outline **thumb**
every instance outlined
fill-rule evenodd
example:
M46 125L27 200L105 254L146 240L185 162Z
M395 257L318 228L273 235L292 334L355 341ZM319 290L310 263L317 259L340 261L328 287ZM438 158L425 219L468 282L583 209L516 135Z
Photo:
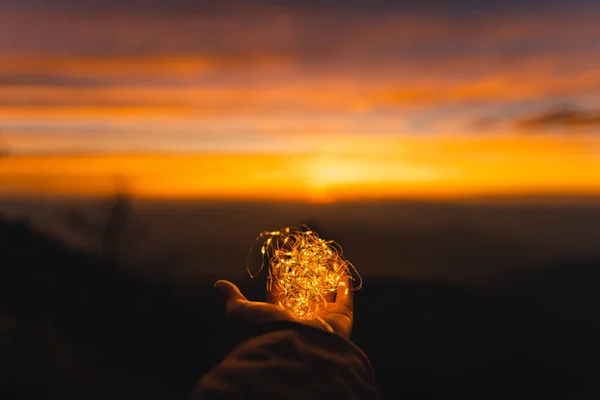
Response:
M215 283L215 287L224 297L228 307L235 302L242 301L248 301L236 285L226 280L220 280Z

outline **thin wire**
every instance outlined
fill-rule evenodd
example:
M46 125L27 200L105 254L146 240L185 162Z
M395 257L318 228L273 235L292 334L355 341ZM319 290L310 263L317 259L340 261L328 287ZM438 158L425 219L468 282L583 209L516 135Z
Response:
M251 278L255 278L268 264L267 290L273 294L277 304L301 318L316 318L318 313L327 308L327 295L337 292L341 285L347 291L356 291L362 287L362 279L355 266L344 258L341 246L332 240L325 240L304 224L297 227L289 227L276 231L265 231L260 234L251 245L247 258L246 270ZM259 270L253 273L250 267L250 258L253 253L255 244L263 239L261 247L262 262ZM350 282L358 281L356 285L350 287Z

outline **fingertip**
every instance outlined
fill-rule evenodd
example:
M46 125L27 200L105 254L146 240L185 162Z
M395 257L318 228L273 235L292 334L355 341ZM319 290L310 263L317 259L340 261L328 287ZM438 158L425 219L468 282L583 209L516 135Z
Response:
M224 280L217 280L214 284L213 286L218 289L222 287L222 285L228 283L228 281Z
M337 297L335 298L340 299L346 298L349 294L350 293L349 288L349 283L344 281L339 283L336 291Z
M214 283L213 287L219 292L226 297L228 297L230 291L230 287L231 283L225 280L219 280Z
M342 304L352 311L353 301L352 291L350 285L350 281L347 282L342 282L338 285L338 289L336 295L336 303Z
M214 287L226 298L228 302L240 300L246 300L245 296L241 292L237 286L233 283L229 281L225 280L219 280L215 282Z

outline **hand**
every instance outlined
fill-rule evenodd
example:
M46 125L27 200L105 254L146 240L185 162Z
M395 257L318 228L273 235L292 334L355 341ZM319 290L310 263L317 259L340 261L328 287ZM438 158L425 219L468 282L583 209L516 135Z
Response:
M253 302L246 299L237 286L227 280L220 280L215 283L215 287L226 297L226 310L227 316L242 326L248 328L261 323L277 321L287 321L305 324L335 333L348 339L350 338L353 322L353 303L351 290L346 293L346 286L340 286L333 302L328 302L326 309L318 313L319 319L301 319L282 308L270 302Z

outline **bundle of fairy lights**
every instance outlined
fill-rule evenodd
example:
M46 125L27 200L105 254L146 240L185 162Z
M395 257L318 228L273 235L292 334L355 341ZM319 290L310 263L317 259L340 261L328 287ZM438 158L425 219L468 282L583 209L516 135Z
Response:
M248 257L247 271L252 278L256 277L268 263L267 291L272 294L275 303L300 318L316 318L320 312L327 309L328 300L341 288L344 292L359 290L362 285L362 279L354 266L344 258L341 246L332 240L324 240L315 232L304 226L298 227L287 227L282 230L262 232L257 238L255 242L263 240L261 248L262 262L259 270L253 274L249 265L254 243L250 249ZM358 281L356 285L351 284Z

